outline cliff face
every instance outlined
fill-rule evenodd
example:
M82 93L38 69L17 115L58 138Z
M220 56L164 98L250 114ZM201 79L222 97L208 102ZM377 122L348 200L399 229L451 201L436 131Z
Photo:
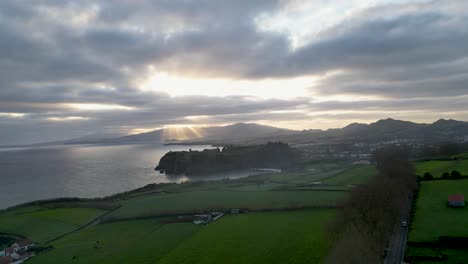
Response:
M158 166L155 169L168 174L182 174L193 175L227 171L234 170L256 168L274 168L281 169L293 166L301 156L297 152L286 144L280 143L268 143L264 145L231 147L224 147L222 150L218 149L213 149L201 151L190 151L170 152L165 154L161 159Z

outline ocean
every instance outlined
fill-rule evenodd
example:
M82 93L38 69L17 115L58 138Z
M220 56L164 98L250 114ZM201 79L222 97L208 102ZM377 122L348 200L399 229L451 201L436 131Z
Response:
M161 157L168 151L189 150L201 150L212 146L169 146L146 144L148 145L72 145L54 146L34 148L16 148L0 149L0 209L36 200L64 197L80 197L84 198L101 197L138 188L151 183L178 182L188 180L187 176L169 176L154 170ZM251 172L244 171L234 173L213 175L208 178L196 178L198 180L247 177Z

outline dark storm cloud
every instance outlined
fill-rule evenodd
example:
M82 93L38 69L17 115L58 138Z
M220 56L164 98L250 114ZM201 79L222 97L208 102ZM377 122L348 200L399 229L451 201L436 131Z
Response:
M370 111L368 116L378 116L373 111L425 111L429 113L467 111L468 56L467 3L461 0L412 4L382 5L356 12L338 24L312 36L303 46L293 49L286 33L260 31L255 22L257 16L283 9L288 1L217 1L213 0L193 1L177 1L121 0L101 2L86 0L81 1L43 0L25 1L5 0L0 2L0 113L25 113L22 117L5 114L0 115L0 144L49 140L53 137L73 137L90 131L111 130L126 130L139 127L150 127L187 122L184 116L203 115L212 116L211 121L224 123L239 121L309 119L307 112L331 118L351 118L353 114L323 114L324 111ZM240 79L284 78L306 75L322 76L319 82L309 90L317 96L336 95L352 95L384 97L387 101L362 100L353 102L331 101L318 103L301 97L295 100L263 100L244 97L171 97L166 94L139 90L135 82L146 74L150 65L157 71L208 78L221 77ZM129 106L133 110L93 111L81 111L67 107L68 103L87 103ZM52 122L47 118L84 117L72 121ZM272 113L274 110L298 110L305 112Z

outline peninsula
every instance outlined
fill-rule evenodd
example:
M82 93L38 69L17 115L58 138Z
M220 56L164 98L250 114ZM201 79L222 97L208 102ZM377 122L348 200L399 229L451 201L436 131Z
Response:
M155 169L162 173L171 174L176 174L197 175L220 172L245 169L258 168L269 168L282 169L291 167L300 162L301 155L299 151L290 147L288 144L270 142L266 144L250 146L226 146L222 148L210 149L206 149L202 151L185 151L169 152L164 155L159 162L159 164Z

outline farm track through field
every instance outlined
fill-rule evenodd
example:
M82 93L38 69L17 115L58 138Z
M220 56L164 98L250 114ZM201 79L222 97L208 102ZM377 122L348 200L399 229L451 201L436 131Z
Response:
M101 219L105 216L108 215L113 212L120 208L121 207L120 205L115 208L101 215L89 222L71 231L61 235L57 237L52 239L45 242L47 244L51 243L55 241L71 234L81 230L87 227L92 226L98 224Z

